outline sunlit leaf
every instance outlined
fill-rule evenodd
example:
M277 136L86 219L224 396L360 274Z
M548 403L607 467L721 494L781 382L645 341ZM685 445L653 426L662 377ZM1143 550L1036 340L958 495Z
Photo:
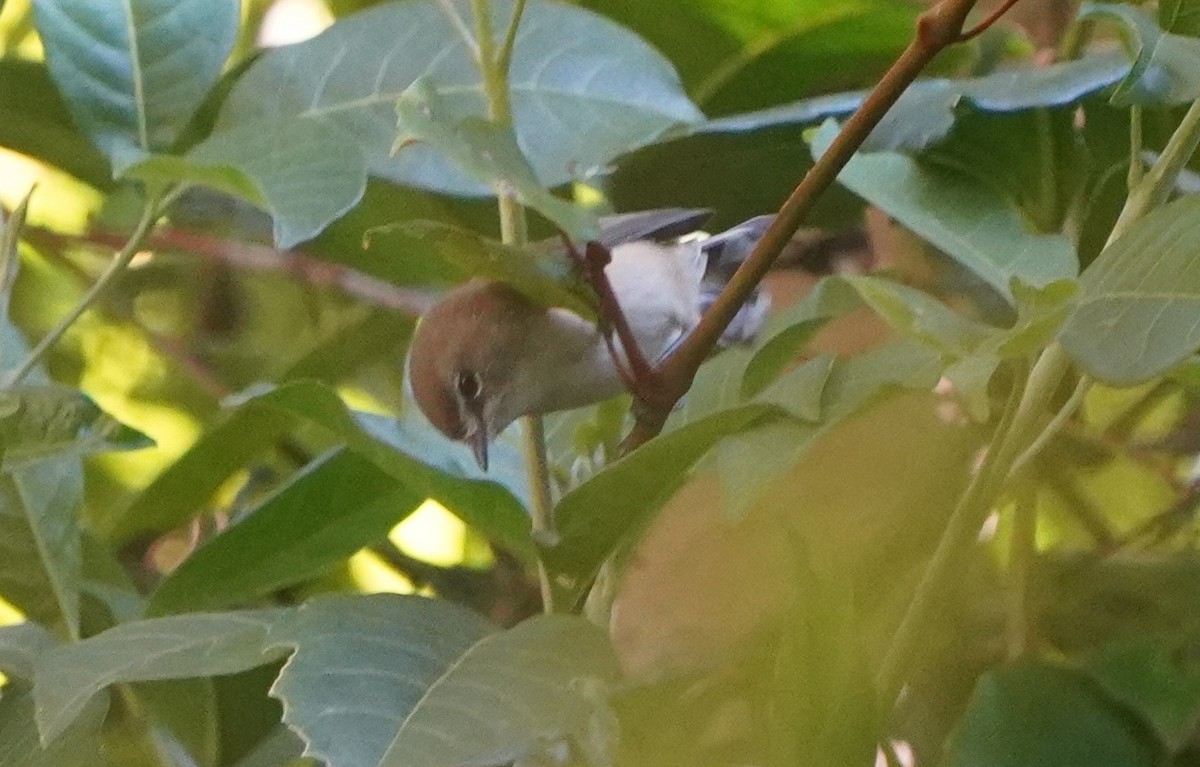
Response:
M170 148L216 81L233 44L238 24L238 4L232 0L125 0L116 4L103 0L34 0L37 27L52 75L75 119L118 170L150 153Z
M1128 385L1155 377L1200 348L1200 324L1196 320L1200 291L1200 195L1190 195L1151 213L1104 250L1080 279L1080 289L1075 308L1062 331L1061 341L1078 363L1097 379L1116 385Z

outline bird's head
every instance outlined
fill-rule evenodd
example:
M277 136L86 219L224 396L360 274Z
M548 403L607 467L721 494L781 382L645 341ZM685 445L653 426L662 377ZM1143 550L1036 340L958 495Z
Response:
M542 312L510 287L500 283L474 279L450 292L420 320L409 348L408 375L414 399L429 421L447 437L467 443L482 469L488 468L488 442L522 413L519 394L514 391L514 366L520 363L532 324Z

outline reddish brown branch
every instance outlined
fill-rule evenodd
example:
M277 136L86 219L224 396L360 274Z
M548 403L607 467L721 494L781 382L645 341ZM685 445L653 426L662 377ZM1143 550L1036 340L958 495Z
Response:
M656 371L658 393L652 401L644 401L635 410L636 424L623 445L623 451L628 452L660 433L673 405L689 388L700 365L709 355L741 306L748 300L823 191L831 185L841 170L904 91L935 56L945 48L963 39L963 24L978 0L943 0L919 17L913 40L845 124L828 149L816 162L780 209L772 224L696 327ZM982 28L996 19L988 18ZM1001 13L1013 3L1006 2Z
M959 36L958 41L963 42L967 41L977 36L989 28L1010 9L1014 6L1017 0L1006 0L983 20L969 30L964 32Z

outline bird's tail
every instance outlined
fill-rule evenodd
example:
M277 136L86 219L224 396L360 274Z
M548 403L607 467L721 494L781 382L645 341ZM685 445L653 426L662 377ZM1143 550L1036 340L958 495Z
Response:
M706 312L738 267L748 256L773 220L774 215L763 215L751 219L723 232L703 240L699 246L706 260L704 275L701 284L701 309ZM770 307L770 296L759 287L740 309L720 339L721 345L726 346L750 343L761 329Z

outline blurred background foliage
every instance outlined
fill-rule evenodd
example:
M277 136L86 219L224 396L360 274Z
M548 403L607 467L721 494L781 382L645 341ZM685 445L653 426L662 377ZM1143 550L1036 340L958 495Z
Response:
M1198 369L1194 357L1135 387L1097 387L1032 468L1036 481L988 518L969 568L931 624L896 712L879 713L872 677L1001 406L1010 371L938 382L905 328L850 298L831 321L810 306L819 278L872 272L926 292L978 323L1004 327L1036 301L969 261L930 235L929 223L968 190L1032 240L1086 267L1101 251L1126 198L1131 108L1109 98L1128 70L1116 25L1077 24L1075 2L1026 2L977 40L939 56L927 74L940 79L872 137L893 163L915 156L933 181L915 216L880 186L831 188L768 282L778 314L810 318L801 329L821 419L766 426L722 441L691 470L661 459L667 479L611 480L564 511L567 590L581 597L598 560L616 552L622 574L587 606L606 625L625 680L610 700L621 738L608 757L622 764L1196 764L1200 715L1200 560L1196 555ZM477 473L464 450L446 444L406 406L400 371L417 315L463 274L447 260L382 239L366 249L363 232L398 220L430 219L496 236L495 202L371 177L360 199L313 238L278 248L268 214L230 196L198 188L182 196L125 271L43 360L49 379L85 392L105 413L154 441L150 448L85 456L79 637L145 617L247 606L288 606L327 593L415 592L465 604L506 628L539 611L515 439L501 443L491 477ZM709 120L677 121L559 190L616 210L690 205L714 208L713 228L775 209L809 166L813 127L847 114L909 41L920 4L893 0L590 0L578 3L637 33L675 66L684 92ZM0 199L7 219L33 186L9 315L28 340L43 337L85 293L136 221L145 199L139 182L114 178L108 158L74 122L46 66L29 0L0 3ZM280 673L279 656L264 651L257 668L206 680L130 681L112 701L105 738L109 764L260 767L295 763L300 749L268 691ZM213 131L227 97L263 50L308 39L345 17L382 4L363 0L243 0L232 50L219 81L174 142L186 150ZM584 489L613 455L627 417L625 400L551 418L548 441L558 491ZM708 364L671 425L675 435L729 404L728 379L747 361L733 352ZM0 572L0 625L32 619L70 635L41 584L22 592L16 554ZM0 766L89 763L46 750L5 751L3 727L32 720L32 694L14 672L0 717ZM658 499L593 540L569 537L604 493ZM1136 110L1147 158L1161 151L1182 119L1181 100L1150 99ZM985 77L1008 65L1073 61L1086 51L1109 60L1022 88ZM1142 9L1178 37L1200 36L1200 16L1182 1ZM1194 156L1176 191L1195 194L1200 163ZM1017 527L1033 519L1035 549L1019 552ZM294 549L275 551L283 530ZM335 390L352 414L324 395Z

